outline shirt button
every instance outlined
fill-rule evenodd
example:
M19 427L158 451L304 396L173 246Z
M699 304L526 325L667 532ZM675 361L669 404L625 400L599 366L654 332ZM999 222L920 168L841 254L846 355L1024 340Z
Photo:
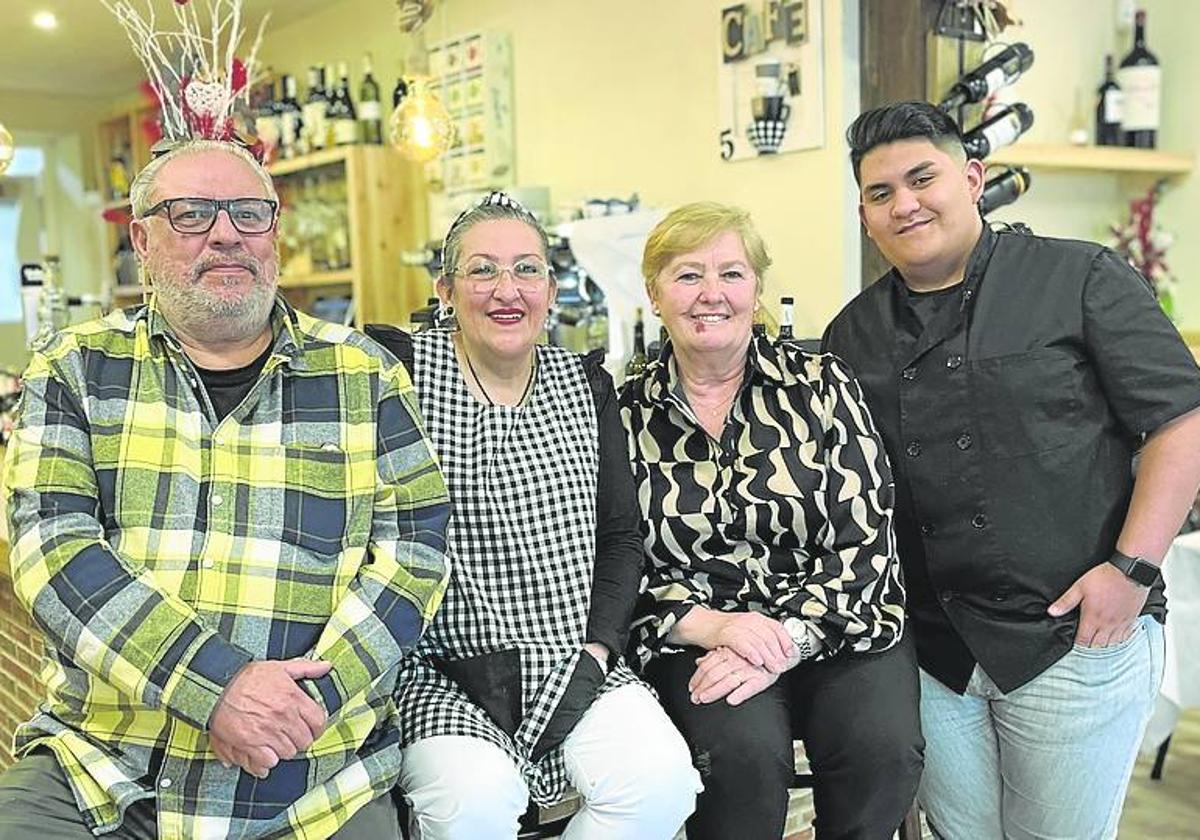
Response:
M932 536L935 532L935 526L931 523L922 523L920 526L920 531L922 535L927 536Z
M968 450L972 445L973 440L971 435L969 433L963 432L957 438L955 442L957 447L961 450Z
M213 568L214 564L213 560L209 558L204 558L201 562L202 567L208 569Z
M921 453L921 444L917 439L909 442L906 448L906 454L910 457L918 457Z
M946 363L947 368L951 370L955 370L959 368L963 361L963 357L958 354L952 354L947 358Z
M214 494L211 498L212 505L215 507L220 507L223 503L223 497L219 494Z
M165 777L160 779L158 784L160 788L165 789L170 788L173 783L172 779Z
M325 442L321 447L322 451L331 452L338 451L339 448L337 444L330 442Z
M986 527L988 523L987 517L981 513L977 513L971 520L971 525L977 529L982 529Z
M904 368L901 374L905 380L914 380L917 376L917 369L914 365Z
M964 301L970 301L974 294L974 290L970 289L964 291Z
M954 593L950 591L945 591L939 594L939 598L942 603L948 603L954 599Z

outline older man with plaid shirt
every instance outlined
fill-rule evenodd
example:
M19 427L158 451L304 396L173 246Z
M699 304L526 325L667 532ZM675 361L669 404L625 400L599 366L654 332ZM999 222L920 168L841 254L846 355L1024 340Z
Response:
M0 839L111 836L125 838L326 837L397 838L399 825L389 795L399 772L398 732L390 725L399 664L420 637L441 600L447 578L444 535L450 510L445 486L416 414L409 378L390 355L361 334L296 313L277 293L276 229L278 200L267 172L239 146L198 140L154 160L133 184L131 237L155 294L148 304L61 332L36 350L25 376L23 404L8 455L13 586L47 637L46 699L15 737L20 760L0 778Z

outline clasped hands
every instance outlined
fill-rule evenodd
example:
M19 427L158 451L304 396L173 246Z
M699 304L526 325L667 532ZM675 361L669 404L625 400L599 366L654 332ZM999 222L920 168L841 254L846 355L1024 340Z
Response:
M244 666L226 687L210 720L208 732L212 750L227 768L235 765L262 780L280 761L290 759L309 747L325 728L327 714L295 681L302 679L314 679L327 675L332 663L297 658L288 660L252 662Z
M712 648L697 660L697 668L689 681L688 687L692 701L698 704L709 703L725 698L730 705L736 706L757 694L775 682L781 674L800 662L799 651L779 621L755 612L723 613L720 624L712 635Z

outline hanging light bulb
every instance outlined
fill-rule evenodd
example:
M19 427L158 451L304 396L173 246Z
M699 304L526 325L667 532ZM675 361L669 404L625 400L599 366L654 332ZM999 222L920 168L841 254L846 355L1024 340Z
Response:
M15 155L15 142L11 133L0 122L0 175L3 175L10 165Z
M419 162L425 162L435 159L450 148L454 135L454 124L444 106L430 88L429 79L425 77L413 77L408 80L408 93L393 112L390 122L392 144L408 159Z

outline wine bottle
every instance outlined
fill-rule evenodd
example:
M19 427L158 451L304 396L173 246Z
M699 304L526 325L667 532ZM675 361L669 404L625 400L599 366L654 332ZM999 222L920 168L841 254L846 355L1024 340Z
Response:
M1146 11L1138 9L1135 19L1134 46L1122 60L1117 75L1117 82L1123 94L1121 121L1125 146L1141 148L1155 148L1160 118L1161 68L1155 56L1146 49L1145 40Z
M1013 166L1006 169L986 182L981 194L978 204L980 214L985 216L993 210L1012 203L1027 191L1031 184L1031 175L1026 167Z
M290 158L302 153L304 127L302 110L297 100L297 87L295 77L286 74L282 77L283 95L279 105L280 127L280 145L282 157Z
M963 146L969 158L984 159L992 152L1013 142L1029 129L1033 122L1033 112L1025 103L1015 103L1004 108L963 136Z
M625 378L632 378L638 376L645 368L647 364L647 359L644 334L643 309L639 307L636 311L636 316L633 331L633 352L625 367Z
M401 71L398 76L392 95L393 111L408 94L408 83L405 76L403 61L401 63Z
M368 52L363 57L363 76L359 93L359 119L363 143L379 145L383 143L382 112L379 87L372 74L372 55Z
M1105 69L1104 80L1097 90L1097 98L1095 118L1095 145L1100 146L1123 146L1122 124L1122 91L1114 79L1113 56L1110 54L1105 56Z
M938 106L942 110L949 112L964 105L981 101L997 90L1012 83L1034 63L1034 53L1025 43L1015 43L1008 46L980 65L962 76L950 89Z
M357 116L351 96L347 64L341 61L338 65L339 85L330 102L328 117L332 127L333 138L336 145L350 145L358 142L358 125Z
M309 90L303 109L304 135L307 151L317 151L325 148L328 143L328 128L327 121L330 102L329 97L325 89L326 73L324 66L318 65L309 68Z
M266 148L268 156L272 157L282 152L281 145L282 126L281 121L281 103L283 91L280 91L280 98L276 98L273 83L269 80L263 84L262 97L258 103L255 119L255 132Z
M785 343L794 340L793 316L794 300L792 296L785 296L780 298L781 312L781 322L778 334L778 343Z

